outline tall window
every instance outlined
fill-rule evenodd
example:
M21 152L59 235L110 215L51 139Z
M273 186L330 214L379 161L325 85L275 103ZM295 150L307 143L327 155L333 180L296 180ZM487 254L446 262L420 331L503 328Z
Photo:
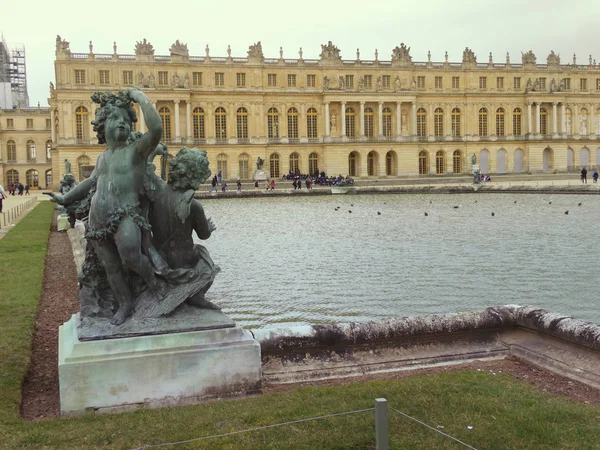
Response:
M299 168L299 154L295 152L290 155L289 160L289 167L293 174L298 174L300 173Z
M7 161L10 162L16 162L17 159L16 154L16 144L14 140L10 140L8 141L7 142Z
M496 111L496 135L499 136L505 136L505 110L502 108L498 108Z
M452 79L452 88L455 89L459 89L460 87L460 77L458 76L453 76Z
M108 70L99 70L99 84L103 84L106 85L110 83L110 71Z
M193 111L193 135L194 139L205 139L205 111L200 107L196 107Z
M580 110L579 121L579 134L583 136L587 135L588 133L588 113L587 109L583 108Z
M382 112L383 136L387 137L391 137L392 135L392 110L388 107L384 108L383 108Z
M372 108L368 107L364 109L364 135L368 137L373 137L374 133L374 113Z
M479 136L488 136L488 112L486 108L481 108L479 111Z
M159 86L168 86L168 71L159 71L158 74L158 82Z
M434 135L437 137L443 137L444 135L444 113L442 109L437 107L434 111Z
M30 161L35 161L37 156L36 153L36 145L34 141L29 139L26 143L27 156L27 160Z
M376 152L372 151L370 151L367 156L367 175L370 176L376 176L377 174L377 156Z
M348 168L348 172L351 177L355 177L358 176L357 166L358 158L357 153L353 151L349 154L348 161L349 166Z
M587 78L581 78L580 81L580 90L587 90Z
M346 88L354 88L354 75L346 75L345 78L345 84Z
M548 133L548 113L546 109L547 108L541 108L540 111L540 134L543 135L547 135Z
M249 155L248 155L244 153L239 156L239 178L242 179L249 179Z
M443 151L439 150L436 154L436 174L444 174L445 172L445 156Z
M33 119L26 119L26 128L28 129L32 129L33 127Z
M217 169L220 173L221 171L222 179L224 180L228 178L228 172L227 155L223 153L220 153L217 157Z
M237 111L236 116L237 134L237 138L239 139L248 140L248 113L246 108L240 107Z
M513 135L518 136L522 135L522 110L519 108L515 108L513 111Z
M565 78L564 81L565 86L565 90L571 90L571 78Z
M564 112L565 114L565 130L567 135L572 135L572 112L570 108L565 108Z
M396 163L397 159L396 157L396 153L392 151L388 151L386 154L386 173L385 171L386 176L392 176L397 174L396 168L397 164Z
M389 75L383 75L382 78L382 87L385 88L390 88L391 84L391 76Z
M280 158L279 154L275 153L272 153L269 158L269 162L270 176L272 178L279 178L280 176Z
M75 71L75 84L84 84L86 83L85 70L81 70L77 69Z
M123 71L123 85L132 85L133 83L133 71Z
M443 77L441 76L435 76L434 81L434 85L435 89L442 89L443 87Z
M170 111L168 107L162 106L159 110L159 115L161 118L163 129L162 139L167 142L170 142L171 136L171 116Z
M192 85L195 86L202 86L203 84L203 72L193 72L192 75Z
M53 170L49 169L45 171L45 184L46 188L47 188L51 187L52 183L52 171Z
M317 118L317 112L315 108L312 107L307 110L307 137L310 139L318 139Z
M514 77L513 82L513 88L516 89L520 89L521 87L521 78L519 77Z
M294 74L288 74L288 87L296 87L296 75Z
M52 142L51 140L47 140L45 145L46 153L46 160L49 162L51 159L51 154Z
M279 139L279 114L276 108L273 107L268 110L267 116L268 122L268 139Z
M597 137L597 139L600 135L600 108L596 110L595 119L595 133Z
M426 110L423 108L419 108L417 111L417 136L421 137L425 137L427 132L426 121Z
M481 77L479 77L479 88L482 89L486 89L487 87L487 77L483 76Z
M267 75L268 79L268 86L271 87L276 87L277 85L277 75L272 73L271 73Z
M452 111L451 116L452 137L460 137L461 135L461 110L458 108L454 108Z
M545 90L546 86L546 79L545 77L541 77L537 80L539 81L540 89Z
M453 153L453 173L458 174L462 173L462 155L460 150L455 150Z
M287 113L288 131L288 139L298 139L298 110L294 107L288 109Z
M215 75L215 86L224 86L224 72L216 72Z
M429 172L429 162L428 155L426 151L423 150L419 152L419 174L422 175L427 175Z
M10 184L18 184L19 182L19 173L17 170L11 169L7 171L7 183Z
M34 169L31 169L26 171L26 183L31 187L38 187L39 185L39 176L38 171Z
M227 139L227 133L226 112L223 107L218 107L215 111L215 135L218 140L223 140Z
M84 140L89 140L88 114L88 110L83 106L77 107L75 112L76 120L76 138L78 143L80 143Z
M365 75L364 78L364 87L368 89L371 89L372 87L372 75Z
M417 88L420 89L424 89L425 87L425 76L418 76L417 79Z
M308 74L307 77L307 87L312 88L314 88L316 85L316 75L314 74Z
M88 177L91 173L90 167L91 163L91 161L89 157L84 155L82 156L81 156L77 159L77 163L79 175L79 181L82 181Z
M347 107L345 112L346 118L346 136L351 137L355 137L355 115L356 117L355 110L351 107Z
M504 77L497 77L497 89L504 89Z
M309 159L308 157L309 165L309 174L317 174L318 172L318 157L317 153L314 153L314 152L309 154Z
M237 87L246 87L246 74L244 73L237 73L236 75L236 79Z

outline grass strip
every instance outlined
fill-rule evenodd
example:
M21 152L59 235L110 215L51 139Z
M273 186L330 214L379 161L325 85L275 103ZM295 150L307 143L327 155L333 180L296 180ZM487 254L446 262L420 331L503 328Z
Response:
M390 448L457 449L459 444L393 412L391 408L400 410L473 446L481 449L600 448L600 408L578 403L542 392L507 375L480 371L468 371L416 376L397 380L383 380L326 387L304 387L285 392L179 408L143 409L127 413L97 416L91 415L35 422L25 421L18 415L22 381L29 361L32 332L42 284L43 266L53 204L42 203L21 221L0 243L0 326L2 339L0 349L0 448L47 449L125 449L221 434L301 419L373 407L374 398L385 397L390 403ZM164 448L183 449L374 449L374 412L355 414L311 421Z

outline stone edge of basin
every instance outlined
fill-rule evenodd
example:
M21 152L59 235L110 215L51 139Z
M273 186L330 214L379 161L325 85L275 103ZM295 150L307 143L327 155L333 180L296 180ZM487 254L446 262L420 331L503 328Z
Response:
M600 325L530 306L505 305L487 308L482 311L414 316L373 321L330 324L319 324L282 328L266 328L249 330L260 344L263 353L268 353L289 350L327 346L347 346L399 340L409 337L428 336L472 331L522 327L574 343L595 350L600 350Z

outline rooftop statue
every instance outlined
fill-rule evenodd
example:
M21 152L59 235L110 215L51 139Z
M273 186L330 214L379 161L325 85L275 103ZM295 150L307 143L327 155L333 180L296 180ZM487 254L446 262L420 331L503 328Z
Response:
M529 52L523 53L522 51L522 63L523 65L530 64L536 64L537 59L535 55L532 50L527 51Z
M248 55L249 58L253 58L264 59L264 56L262 48L261 41L258 41L258 42L254 44L249 46Z
M392 62L405 63L412 63L412 58L410 54L410 47L406 47L405 43L401 43L399 48L397 45L392 51Z
M560 65L561 63L559 53L558 55L552 50L548 56L547 59L547 64L550 65Z
M477 62L476 56L472 50L467 47L466 47L464 51L463 52L463 56L462 63L465 64L465 63L476 64Z
M320 54L320 58L323 60L337 61L341 61L340 50L336 46L332 44L332 41L328 41L328 45L321 45L322 51Z
M135 50L135 54L138 55L154 55L154 49L151 43L149 42L144 38L142 42L138 41L136 43Z
M57 35L56 40L56 53L61 52L66 52L70 53L70 44L67 40L61 39L60 35Z
M170 55L187 56L189 56L189 51L187 45L182 43L178 40L176 40L176 41L170 48Z

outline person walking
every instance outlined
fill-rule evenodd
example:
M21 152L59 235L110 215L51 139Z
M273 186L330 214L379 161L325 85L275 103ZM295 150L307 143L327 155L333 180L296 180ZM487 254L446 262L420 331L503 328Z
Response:
M585 167L583 167L581 171L581 179L582 183L588 184L587 183L587 171Z
M597 183L598 178L598 174L597 170L594 170L592 177L593 177L593 183Z
M222 180L221 186L222 190L222 192L225 192L227 187L227 184L225 180Z
M0 185L0 213L2 213L3 209L3 200L8 197L2 185Z
M210 188L209 192L213 192L211 191L217 192L217 176L215 175L212 180L211 184L211 188Z
M29 184L26 184L25 187L25 195L30 195L29 191L30 187Z
M242 188L242 184L240 179L238 177L237 182L237 191L240 192L241 192Z
M219 170L218 175L218 183L221 183L222 181L222 172L223 171Z
M271 182L270 187L272 192L275 188L275 179L272 179Z
M18 188L18 195L21 196L23 195L24 187L22 183L19 183Z
M254 187L255 187L255 191L258 191L259 187L259 184L258 180L255 180Z

